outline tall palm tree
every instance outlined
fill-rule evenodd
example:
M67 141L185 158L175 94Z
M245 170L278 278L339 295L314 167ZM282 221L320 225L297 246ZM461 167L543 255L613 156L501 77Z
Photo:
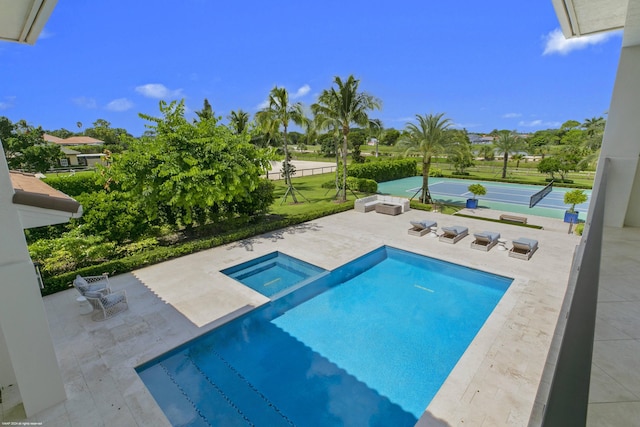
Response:
M370 133L371 137L376 138L375 147L375 158L379 157L379 144L380 140L384 134L385 130L382 121L379 119L371 119L369 125Z
M342 186L339 190L339 201L345 202L347 197L346 193L348 136L351 123L364 127L368 126L369 120L367 112L381 107L381 101L373 96L363 92L358 92L359 80L350 75L344 82L338 75L334 79L334 87L321 93L317 102L311 106L313 113L317 116L322 129L338 125L342 135Z
M278 129L282 126L283 130L283 137L284 163L283 168L284 170L285 182L288 186L285 197L290 193L295 204L298 203L295 193L296 191L292 184L291 179L287 138L287 132L290 122L301 125L305 119L302 104L298 102L291 105L289 98L289 94L285 88L280 88L276 86L270 91L268 102L268 106L256 114L259 123L263 123L269 130Z
M418 153L422 158L422 174L423 178L421 198L419 199L424 203L432 203L428 186L428 180L432 157L444 153L450 140L449 136L447 131L452 124L450 119L444 117L444 113L438 113L440 114L416 115L417 124L412 123L408 123L405 128L406 132L398 141L397 145L405 150L405 156L414 153Z
M507 165L508 159L510 153L514 153L518 150L522 148L522 144L520 139L518 135L514 132L508 131L499 131L497 138L494 142L494 147L500 151L503 155L503 160L502 179L506 178Z
M250 117L249 113L240 109L237 111L231 111L228 117L230 127L234 132L236 134L242 134L247 127Z

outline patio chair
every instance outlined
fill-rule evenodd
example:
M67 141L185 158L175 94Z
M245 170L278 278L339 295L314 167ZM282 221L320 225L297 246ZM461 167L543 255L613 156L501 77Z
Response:
M525 260L529 260L533 254L538 248L538 241L533 239L524 238L520 238L512 241L513 246L509 252L509 256L512 257Z
M419 221L409 221L412 226L408 231L408 234L418 236L422 236L430 232L430 229L437 226L437 223L438 222L426 219Z
M487 231L484 231L480 233L474 233L475 240L471 244L471 248L480 250L484 251L488 251L497 244L500 237L500 233Z
M456 243L463 238L468 235L468 228L463 226L454 226L450 227L441 227L444 233L439 237L439 241L447 243L455 244Z
M73 285L80 294L84 297L86 292L98 292L104 295L111 293L107 273L99 276L87 276L83 277L79 275L77 275L73 282Z
M115 315L128 309L128 303L125 289L104 295L99 292L86 292L84 295L88 302L92 305L94 313L92 315L92 320L97 321L102 321L112 317Z

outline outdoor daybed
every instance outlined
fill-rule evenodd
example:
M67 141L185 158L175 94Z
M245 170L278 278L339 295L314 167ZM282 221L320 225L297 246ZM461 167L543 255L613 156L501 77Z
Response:
M538 241L533 239L524 238L520 238L512 242L513 246L509 252L509 256L512 257L525 260L529 260L538 247Z
M408 231L408 234L418 236L422 236L430 232L431 227L436 227L438 222L431 220L426 219L419 221L409 221L412 226Z
M474 233L475 240L471 244L471 248L480 250L484 251L488 251L497 244L500 237L500 233L487 231L485 231L478 233Z
M450 227L441 227L444 233L439 237L439 241L447 243L455 244L456 243L463 238L468 235L468 228L463 226L454 226Z

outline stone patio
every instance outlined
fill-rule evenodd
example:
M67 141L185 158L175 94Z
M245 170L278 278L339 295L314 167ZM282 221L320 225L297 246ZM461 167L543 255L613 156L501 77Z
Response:
M161 426L170 424L135 372L135 367L268 301L265 297L223 275L219 270L277 250L327 269L333 269L382 245L388 245L514 278L513 283L433 400L418 425L510 426L528 423L566 287L573 254L580 237L567 234L567 225L558 220L529 216L529 223L544 226L540 230L414 210L395 216L356 212L352 210L166 262L110 278L113 290L126 289L130 307L129 311L102 322L92 322L89 315L82 315L75 289L44 297L44 302L67 393L67 400L26 420L52 426ZM540 247L529 261L517 260L494 248L489 253L471 249L472 233L485 230L496 231L509 241L521 237L538 239ZM408 235L409 220L435 219L439 226L461 225L468 227L470 235L454 245L440 243L437 238ZM3 393L2 416L4 421L24 421L20 406L15 404L15 393ZM476 210L466 214L497 215L498 211Z

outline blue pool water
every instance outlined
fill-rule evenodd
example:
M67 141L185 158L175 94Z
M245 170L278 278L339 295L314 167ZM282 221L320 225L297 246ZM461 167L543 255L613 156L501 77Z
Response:
M276 300L138 368L138 373L173 425L266 425L331 426L335 425L408 426L414 425L513 280L387 247L382 247L319 278Z
M298 284L303 281L327 271L319 267L292 257L277 251L252 260L220 271L268 297L271 297Z

